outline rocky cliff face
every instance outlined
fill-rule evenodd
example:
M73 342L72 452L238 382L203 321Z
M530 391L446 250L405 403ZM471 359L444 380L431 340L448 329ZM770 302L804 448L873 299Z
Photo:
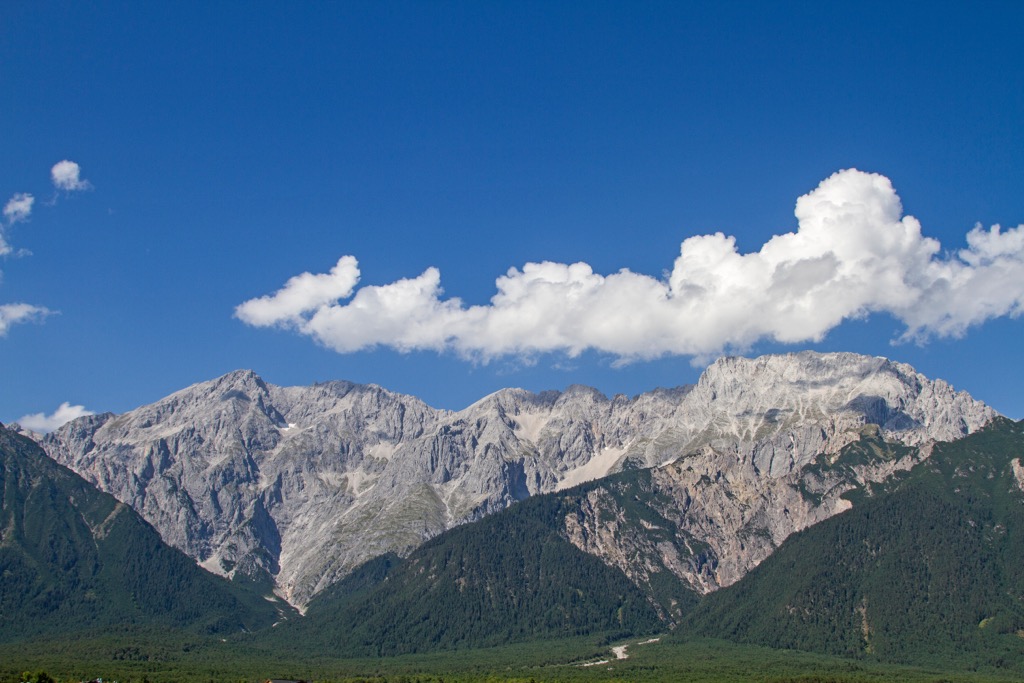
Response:
M629 467L659 467L653 476L680 494L672 504L685 507L687 533L727 538L756 516L772 541L720 549L692 574L692 584L709 589L732 582L794 530L835 513L846 503L829 489L794 502L806 469L861 437L865 425L876 425L881 438L910 445L958 438L985 425L996 413L968 395L880 357L804 353L754 359L724 358L708 368L695 386L610 399L587 387L535 394L515 389L502 390L459 412L436 411L417 399L375 387L336 382L305 387L275 387L248 371L237 371L117 417L109 414L80 418L43 439L49 455L140 512L171 543L214 572L270 578L281 595L298 606L367 559L388 551L406 552L449 527L481 517L535 493L558 490Z
M665 579L677 579L700 595L736 582L773 552L789 536L852 507L845 495L854 490L867 493L873 485L911 468L929 455L932 444L911 447L884 439L878 425L866 424L837 453L823 452L802 466L772 477L757 466L751 451L719 450L707 445L671 463L648 470L649 477L629 480L606 479L589 486L577 510L563 519L563 535L576 546L618 568L649 594L656 596ZM685 616L661 596L665 619L672 621Z

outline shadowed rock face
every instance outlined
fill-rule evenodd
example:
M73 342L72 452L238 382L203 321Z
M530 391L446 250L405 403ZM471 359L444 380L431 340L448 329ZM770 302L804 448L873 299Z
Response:
M376 386L334 382L306 387L276 387L249 371L237 371L119 416L109 414L79 418L42 440L48 454L140 512L166 539L214 572L273 579L281 596L299 606L365 560L388 551L404 553L449 527L487 515L529 495L557 490L628 467L654 467L671 463L742 484L743 490L766 499L763 515L772 516L775 502L792 512L774 488L796 477L821 454L835 453L859 437L865 424L876 424L884 438L910 445L958 438L979 428L996 416L990 408L939 380L930 381L906 365L859 355L803 353L754 359L725 358L709 367L694 386L610 399L587 387L535 394L517 389L504 389L459 412L435 410L414 397L395 394ZM795 524L779 526L773 537L837 511L841 503L827 498ZM699 524L728 534L724 508ZM750 564L741 562L711 586L722 585Z

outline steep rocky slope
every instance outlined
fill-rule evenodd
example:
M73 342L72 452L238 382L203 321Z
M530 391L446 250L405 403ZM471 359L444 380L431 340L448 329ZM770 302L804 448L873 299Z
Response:
M672 597L659 595L677 581L696 594L705 594L736 582L775 551L791 535L852 507L845 494L863 490L908 470L928 456L931 445L911 447L883 439L877 425L863 425L858 439L843 446L838 453L824 452L803 466L772 477L759 469L750 456L706 446L671 463L642 472L646 476L626 479L606 478L582 489L577 510L563 519L563 535L577 547L616 567L662 604L665 618L672 622L685 616Z
M434 410L421 401L373 386L334 382L306 387L277 387L244 370L192 387L120 416L107 414L80 418L43 439L49 455L139 511L169 541L213 571L273 580L280 595L299 606L365 560L391 550L403 554L449 527L478 518L534 494L558 490L630 467L653 467L695 538L725 537L743 527L760 540L735 544L686 576L701 591L733 582L792 532L844 508L841 491L911 463L886 461L840 485L830 479L800 484L820 454L834 454L861 437L866 425L875 425L882 439L909 445L956 439L981 427L996 415L990 408L939 380L931 381L905 365L879 358L807 352L754 359L725 358L710 366L695 386L610 398L584 386L537 394L515 389L502 390L459 412ZM598 555L603 552L576 532L578 547ZM589 539L611 532L595 528ZM582 517L579 525L601 525Z

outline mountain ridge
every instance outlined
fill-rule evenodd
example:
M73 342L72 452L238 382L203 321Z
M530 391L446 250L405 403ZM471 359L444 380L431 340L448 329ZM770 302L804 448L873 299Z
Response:
M519 389L501 389L459 411L435 410L422 401L377 386L338 381L303 387L276 387L246 369L183 389L157 402L120 415L87 416L72 422L41 440L48 454L140 512L172 543L214 572L274 582L280 595L299 606L366 560L391 551L402 555L451 526L479 518L539 492L554 491L631 467L658 467L684 459L711 474L745 472L743 486L768 488L788 477L787 490L795 490L799 473L823 453L835 453L858 438L864 425L875 424L887 438L911 445L957 438L980 428L997 413L940 380L929 380L909 366L878 357L806 352L754 359L725 358L709 367L695 385L609 398L589 386L536 394ZM751 562L742 562L713 585L725 585L742 575ZM832 498L820 514L835 514L838 503ZM768 500L760 514L775 514ZM818 518L811 513L793 529Z
M401 559L391 555L372 560L312 600L306 617L259 635L265 644L311 655L327 649L355 656L382 656L447 649L478 648L536 639L577 635L603 636L612 641L674 631L665 641L710 637L791 651L795 649L883 662L939 666L943 672L980 666L1019 671L1024 645L1024 579L1019 570L1024 551L1024 486L1018 473L1024 448L1024 424L1000 418L961 441L936 444L929 459L914 456L918 448L885 441L878 430L866 429L861 439L846 446L836 458L822 458L812 469L821 474L909 458L917 465L890 478L847 490L851 508L787 537L773 554L731 586L703 595L666 564L657 565L658 552L676 542L677 560L707 562L714 549L687 535L670 513L680 509L652 469L627 471L560 492L541 494L476 522L448 530ZM573 550L573 530L597 516L607 534L601 542L618 543L629 564L599 563Z

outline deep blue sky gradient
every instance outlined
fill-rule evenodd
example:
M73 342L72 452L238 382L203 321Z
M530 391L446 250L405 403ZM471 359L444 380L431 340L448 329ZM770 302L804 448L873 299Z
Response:
M529 261L587 262L600 274L624 268L656 276L671 267L683 238L722 230L746 253L795 226L794 201L837 170L854 167L887 175L924 232L956 251L973 224L1024 224L1024 53L1020 49L1023 3L546 3L413 2L275 3L6 2L0 5L0 132L5 161L0 169L0 202L21 191L38 197L31 220L8 229L8 242L33 254L1 261L0 303L23 301L61 311L41 324L16 325L0 343L0 422L56 408L63 400L117 413L236 368L249 367L277 385L347 378L417 395L435 406L458 409L505 385L539 390L581 383L628 394L695 381L699 371L686 357L616 367L601 354L503 359L479 367L448 354L380 350L341 356L291 332L248 328L231 315L237 303L274 291L297 272L325 272L345 253L359 258L364 284L382 284L438 266L447 295L486 304L498 276ZM1024 320L995 319L961 338L892 346L903 326L885 315L841 324L821 344L759 344L749 354L818 348L889 356L968 391L1014 418L1024 417ZM94 189L54 198L48 169L62 159L75 160Z

